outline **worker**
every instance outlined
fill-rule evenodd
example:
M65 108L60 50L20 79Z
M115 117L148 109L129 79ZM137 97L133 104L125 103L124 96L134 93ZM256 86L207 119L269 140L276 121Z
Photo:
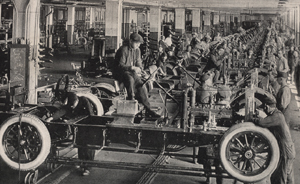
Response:
M214 76L214 83L219 81L220 74L223 62L223 61L229 56L225 55L225 52L223 48L220 48L215 51L216 52L211 53L210 58L207 64L204 69L204 72L210 70L214 71L215 75Z
M219 32L216 33L218 34L214 37L214 41L220 41L222 38Z
M290 70L289 73L291 77L291 83L295 82L294 81L294 71L295 67L298 63L298 53L295 49L294 45L292 45L291 44L290 49L288 53L288 65Z
M297 91L298 96L300 96L300 62L298 62L295 67L294 77L295 83L295 84Z
M68 119L73 118L77 116L84 115L94 115L94 112L91 105L89 101L86 97L82 96L83 97L79 97L73 92L67 92L67 99L66 97L67 104L63 106L55 112L54 112L53 116L45 120L47 121L47 122L59 120L60 118L64 118ZM80 145L86 146L93 143L91 143L94 135L96 135L89 131L94 131L89 128L84 128L80 127L78 131L78 135L77 144ZM78 158L84 160L94 160L95 152L95 151L96 150L87 148L81 147L83 148L78 148ZM89 175L90 171L89 172L89 167L85 165L81 166L83 176ZM68 137L70 138L68 139L74 139L72 138Z
M156 62L157 69L158 68L159 68L158 70L158 74L163 75L161 76L165 76L167 75L166 72L166 65L167 55L166 53L162 53L158 58Z
M287 80L288 74L283 72L279 72L277 76L277 81L280 86L280 90L279 88L276 98L277 102L277 108L284 114L287 125L289 125L290 122L291 110L292 112L290 104L291 100L291 91L287 84Z
M257 122L258 125L269 129L274 135L277 140L279 146L280 152L280 161L277 168L271 177L271 183L282 184L294 184L293 164L295 157L295 150L293 141L290 132L289 128L281 111L276 108L276 104L273 100L265 99L264 102L264 112L268 115L264 119L263 113L259 110L257 110L259 119ZM266 183L270 183L270 175L265 179Z
M139 46L143 42L143 38L137 33L132 33L128 44L123 45L117 50L112 68L113 77L120 82L123 83L127 91L128 100L132 100L136 99L145 106L147 116L155 118L159 118L160 116L150 109L150 104L148 98L148 93L146 88L141 79L142 69L142 63Z
M193 61L191 56L191 52L192 48L191 45L187 45L186 48L185 52L184 50L182 54L183 60L183 66L188 67L191 63Z
M195 47L199 42L200 44L200 39L198 38L198 34L195 32L193 32L192 35L192 39L190 43L190 45L192 48L196 48Z
M173 42L172 41L172 37L173 33L170 31L169 30L167 37L164 41L164 42L167 47L171 47Z
M269 89L271 89L270 92L274 95L272 96L276 97L278 92L280 88L280 86L277 81L272 72L273 71L269 71L268 74L269 78L269 82L270 86L269 84Z
M286 73L289 72L289 68L287 60L283 55L283 53L280 49L278 52L278 58L276 62L277 72L282 72Z

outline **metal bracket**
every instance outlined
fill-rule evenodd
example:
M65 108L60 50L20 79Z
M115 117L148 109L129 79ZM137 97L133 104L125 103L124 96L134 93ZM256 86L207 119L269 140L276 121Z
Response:
M137 153L139 151L141 144L141 140L142 132L139 132L138 135L138 140L136 148L134 152Z
M102 132L103 139L102 146L103 148L105 145L106 139L107 129L103 129Z

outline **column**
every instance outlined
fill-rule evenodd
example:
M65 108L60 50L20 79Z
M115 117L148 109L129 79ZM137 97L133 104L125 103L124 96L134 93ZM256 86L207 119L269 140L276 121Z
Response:
M15 6L16 7L12 10L14 11L13 13L14 17L13 24L13 31L12 33L13 43L17 43L17 40L22 39L24 40L25 38L25 21L26 23L25 16L26 18L25 11L28 4L28 1L24 1L12 0Z
M235 15L235 16L237 20L236 24L237 26L237 28L241 26L240 15L241 14L239 14Z
M46 20L46 47L51 48L52 48L52 32L54 31L53 28L53 12L54 12L53 8L50 7L52 6L46 6L46 17L47 15Z
M127 9L123 9L123 19L122 28L123 26L122 33L122 38L129 38L130 34L136 31L137 21L137 14L135 10L131 10L130 8L125 8Z
M195 32L199 33L201 28L201 24L202 24L200 13L201 13L200 9L193 9L192 12L192 31Z
M226 35L227 35L231 34L230 23L230 13L226 13L225 22L226 20Z
M175 11L175 31L180 34L181 34L185 32L185 9L181 8L176 8Z
M150 9L149 21L150 23L150 36L149 34L150 45L151 49L157 49L157 45L159 40L161 40L161 7L157 6L151 6Z
M93 24L95 20L95 7L89 7L90 9L90 21L89 19L90 23L89 28L93 28L95 26Z
M298 38L298 42L297 43L299 47L300 43L300 21L299 23L300 19L300 5L297 5L297 11L298 9L297 13L298 11L297 18L297 30L298 34L297 32Z
M69 44L73 44L74 41L73 36L74 38L74 33L75 17L75 7L73 6L68 6L68 13L67 28L67 40Z
M226 17L226 14L222 12L219 14L219 21L220 27L219 31L221 35L221 36L225 36L226 34L226 21L225 23L226 19L225 21Z
M216 36L217 32L220 32L219 25L220 17L219 12L213 12L213 25L214 29L213 29L211 37L212 36Z
M204 25L203 28L203 36L207 35L205 34L210 34L211 18L211 12L208 11L204 11L203 14Z
M39 70L38 63L39 61L38 56L39 33L40 33L39 29L40 17L40 1L32 0L31 0L28 5L26 9L26 16L27 18L25 24L25 31L26 35L25 39L30 47L29 61L28 66L27 84L28 96L28 103L32 104L36 104L37 102L37 97L36 88L38 84L38 78Z
M295 44L298 45L299 43L299 6L295 6L295 31L296 35L295 33L296 37Z
M122 18L122 1L120 0L107 0L106 3L106 10L105 23L106 21L105 27L106 47L106 49L111 50L118 49L121 45L122 44L121 37L121 30L122 24L121 26Z

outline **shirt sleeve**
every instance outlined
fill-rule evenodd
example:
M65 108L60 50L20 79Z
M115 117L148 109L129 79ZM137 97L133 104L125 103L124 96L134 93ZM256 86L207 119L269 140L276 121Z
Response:
M122 47L117 51L116 55L115 60L117 60L116 62L118 63L117 66L118 67L123 70L128 70L132 67L130 66L128 66L126 65L127 61L127 57L128 53L127 53L125 48L123 47Z
M136 52L136 58L137 56L136 61L136 66L142 69L143 69L142 64L141 53L140 49L137 49Z
M286 109L289 104L291 100L291 93L289 88L288 87L284 87L283 90L282 96L281 97L279 106L278 107L280 111L281 109L281 111L285 109Z
M284 58L283 60L284 68L282 72L288 72L289 71L289 67L288 64L287 59Z
M265 118L260 118L258 122L258 126L259 125L263 127L267 127L266 128L280 125L280 120L281 122L283 115L281 118L280 115L281 114L277 113L272 114L274 115L268 116Z

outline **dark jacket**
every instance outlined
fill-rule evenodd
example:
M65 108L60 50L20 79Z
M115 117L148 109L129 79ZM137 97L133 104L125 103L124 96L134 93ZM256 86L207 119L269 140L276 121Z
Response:
M130 71L131 66L133 66L140 67L142 70L142 62L141 58L140 49L134 49L129 46L129 44L128 44L121 46L117 51L115 57L114 62L112 66L112 71L114 78L118 79L122 78L122 76L123 72L128 71Z

